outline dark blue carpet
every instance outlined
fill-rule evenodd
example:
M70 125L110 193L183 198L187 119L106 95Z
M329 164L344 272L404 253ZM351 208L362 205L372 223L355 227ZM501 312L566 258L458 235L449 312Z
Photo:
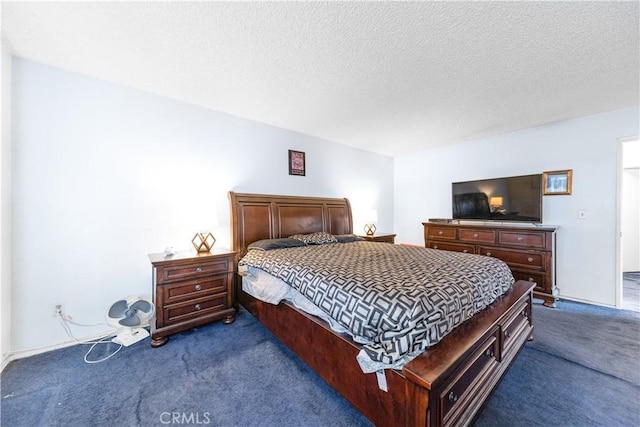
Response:
M123 349L113 359L96 365L85 364L82 360L88 346L75 346L12 362L2 373L1 426L157 426L169 424L231 426L363 426L371 424L283 346L250 315L243 309L232 326L216 323L202 327L192 333L173 336L165 347L151 349L148 340ZM559 302L557 310L534 306L535 341L527 345L488 403L477 422L477 426L639 426L640 420L640 314L567 302Z

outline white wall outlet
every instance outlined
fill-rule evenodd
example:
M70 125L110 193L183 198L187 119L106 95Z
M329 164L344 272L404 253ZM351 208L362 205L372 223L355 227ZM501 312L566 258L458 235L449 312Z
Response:
M61 303L57 303L53 305L52 316L56 317L57 316L64 313L64 305Z
M578 219L586 219L588 218L587 211L585 210L578 210Z

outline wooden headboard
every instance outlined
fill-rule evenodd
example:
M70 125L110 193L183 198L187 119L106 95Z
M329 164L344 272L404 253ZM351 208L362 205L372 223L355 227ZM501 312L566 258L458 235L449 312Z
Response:
M321 231L325 231L336 235L353 233L353 228L351 206L347 198L331 198L253 194L246 194L229 192L231 214L232 250L236 251L239 257L246 255L247 246L253 242L263 239L287 237L294 234L301 234Z

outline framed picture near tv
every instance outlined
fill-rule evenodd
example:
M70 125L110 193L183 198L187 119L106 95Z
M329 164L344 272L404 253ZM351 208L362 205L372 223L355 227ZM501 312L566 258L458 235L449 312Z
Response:
M543 172L543 183L544 195L570 195L572 191L572 170L559 170L557 171Z

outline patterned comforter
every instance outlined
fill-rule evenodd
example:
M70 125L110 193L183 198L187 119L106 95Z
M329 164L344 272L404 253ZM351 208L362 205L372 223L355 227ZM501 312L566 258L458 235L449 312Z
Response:
M392 365L402 358L425 349L435 344L456 327L490 304L511 287L515 280L506 264L495 258L415 247L363 241L348 243L335 243L265 251L250 250L239 264L258 268L286 282L356 336L363 337L370 342L363 349L372 361Z

